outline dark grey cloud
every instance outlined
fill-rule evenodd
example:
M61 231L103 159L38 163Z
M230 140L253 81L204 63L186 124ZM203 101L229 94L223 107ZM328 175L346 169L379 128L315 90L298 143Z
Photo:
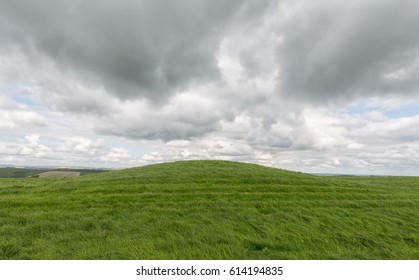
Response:
M144 1L124 0L111 1L41 0L28 1L22 0L0 0L0 19L2 36L23 48L34 48L50 57L63 70L79 74L86 82L95 85L104 83L110 92L122 98L145 97L155 101L189 85L193 82L204 82L217 80L219 76L216 57L219 43L232 20L238 12L249 16L261 10L261 5L248 4L243 0L227 1L217 0Z
M191 122L191 118L187 121L177 119L173 119L173 117L164 116L164 117L146 118L138 120L131 120L127 123L126 121L113 119L111 123L102 123L96 128L99 133L135 139L160 140L166 142L181 139L189 139L200 138L211 132L220 130L220 125L218 121L213 119L201 120L202 121Z
M385 93L402 94L416 92L419 87L419 2L412 0L379 0L342 2L333 0L315 1L186 0L174 1L158 0L154 1L116 0L109 1L51 0L0 0L0 41L2 45L19 45L26 54L39 52L47 56L63 71L78 75L85 85L94 87L103 84L109 92L121 99L144 97L154 101L166 101L175 92L197 84L218 82L221 78L217 57L224 38L233 38L237 32L249 35L237 41L237 57L246 76L251 79L271 72L272 65L266 63L266 54L274 48L277 55L276 66L279 70L278 77L278 90L282 97L296 97L307 102L326 101ZM272 33L281 39L279 44L272 43Z
M281 69L278 80L279 88L283 96L292 96L302 100L317 101L323 102L330 100L351 98L355 96L378 95L383 93L404 94L415 92L419 87L418 75L419 39L419 2L412 0L373 0L371 1L322 1L308 2L303 5L296 5L288 11L288 19L280 22L277 32L282 39L282 43L278 48L278 62ZM396 77L397 71L408 72L404 77Z

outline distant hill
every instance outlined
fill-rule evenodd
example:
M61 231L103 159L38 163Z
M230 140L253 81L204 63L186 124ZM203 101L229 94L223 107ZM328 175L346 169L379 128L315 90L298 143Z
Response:
M0 178L22 178L29 177L36 174L47 171L47 169L40 169L24 168L6 167L2 167L4 168L0 168Z
M55 168L51 169L47 168L27 168L21 167L23 168L13 167L0 167L0 178L18 178L37 177L41 177L37 175L44 173L51 172L55 172L56 178L63 177L59 175L60 173L65 176L65 172L74 172L79 174L80 176L85 175L103 172L107 170L95 169L77 169Z

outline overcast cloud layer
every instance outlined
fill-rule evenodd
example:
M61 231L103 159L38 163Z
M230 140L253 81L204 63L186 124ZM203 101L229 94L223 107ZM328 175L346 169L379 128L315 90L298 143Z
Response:
M156 162L189 159L221 159L243 161L308 172L419 175L419 7L417 0L294 1L208 0L150 1L128 0L89 1L75 0L0 0L0 164L29 165L117 167L136 166Z

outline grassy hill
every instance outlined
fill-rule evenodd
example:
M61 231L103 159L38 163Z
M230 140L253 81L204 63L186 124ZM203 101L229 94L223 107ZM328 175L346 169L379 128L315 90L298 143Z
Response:
M21 178L30 177L33 175L44 172L47 170L45 169L41 169L25 168L5 167L0 167L0 178Z
M322 177L264 167L256 165L221 161L185 161L173 163L167 163L64 179L0 179L0 259L419 259L419 177Z

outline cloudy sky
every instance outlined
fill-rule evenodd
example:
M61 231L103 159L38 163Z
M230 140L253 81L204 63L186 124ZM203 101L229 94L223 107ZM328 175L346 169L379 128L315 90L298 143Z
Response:
M305 172L406 175L419 175L419 1L415 0L271 0L152 0L0 0L0 165L40 165L100 167L130 167L158 162L188 159L220 159L250 162Z

